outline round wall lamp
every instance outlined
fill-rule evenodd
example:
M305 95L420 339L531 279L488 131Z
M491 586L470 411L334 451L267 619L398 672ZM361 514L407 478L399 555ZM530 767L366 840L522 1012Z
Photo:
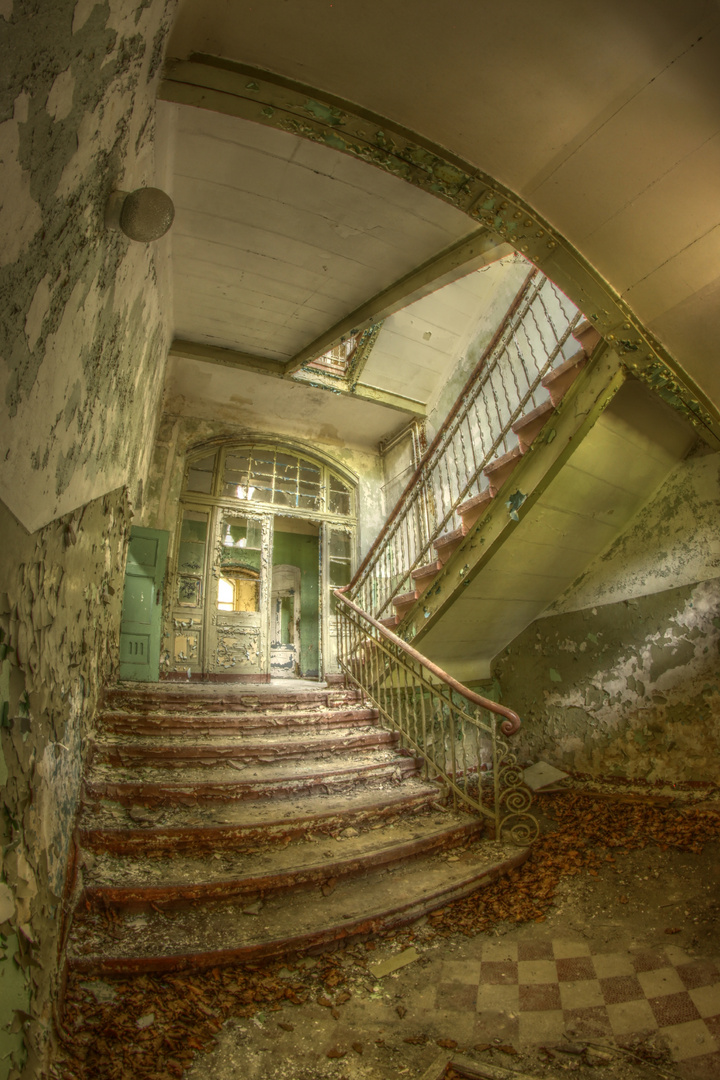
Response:
M170 228L174 219L175 209L172 199L162 190L152 187L143 187L130 192L115 190L109 196L105 212L105 223L107 228L121 231L131 240L147 243L161 238Z

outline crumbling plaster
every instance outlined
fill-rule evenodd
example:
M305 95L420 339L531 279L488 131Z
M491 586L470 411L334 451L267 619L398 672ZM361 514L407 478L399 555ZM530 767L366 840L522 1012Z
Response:
M517 739L522 754L577 771L673 781L720 779L720 553L717 528L720 505L720 454L699 454L679 464L652 500L637 515L629 527L546 613L522 633L495 661L494 674L504 702L519 711L525 723Z
M118 489L30 535L0 502L0 534L3 556L0 566L0 655L4 655L0 705L1 767L4 781L2 831L2 881L0 885L0 932L16 935L17 945L0 958L0 986L13 988L8 1008L23 1010L15 1018L16 1034L24 1032L29 1052L25 1076L36 1076L41 1069L50 1033L52 1004L57 994L57 957L63 913L62 901L88 734L102 687L116 676L120 612L127 536L132 515L126 489Z
M16 2L0 11L0 52L3 74L0 96L0 155L4 191L0 208L0 410L0 497L30 532L126 482L135 494L147 470L167 348L169 307L159 285L158 260L167 259L166 241L154 246L133 243L104 227L104 207L110 190L154 183L154 103L164 44L177 0L61 0Z
M562 768L586 773L675 782L693 780L720 782L720 578L642 597L538 620L513 642L495 664L494 675L501 688L503 702L519 712L524 726L514 740L522 760L544 759Z
M545 614L555 614L628 599L714 578L720 574L720 453L708 453L703 450L679 463L654 497L637 515L629 527L608 549L595 559L587 569Z
M177 0L24 0L0 4L0 160L2 167L0 218L0 584L0 774L3 780L2 867L0 882L0 995L14 1030L0 1033L0 1077L13 1076L25 1051L24 1076L44 1075L57 982L63 895L87 738L101 687L116 675L118 629L131 500L138 504L151 450L168 343L170 314L165 281L166 240L150 248L104 229L104 204L113 187L130 189L154 182L154 103L164 44Z

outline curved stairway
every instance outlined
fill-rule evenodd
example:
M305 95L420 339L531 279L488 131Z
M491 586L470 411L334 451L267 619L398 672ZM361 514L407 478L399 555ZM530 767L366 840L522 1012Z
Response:
M210 687L119 688L108 693L91 754L79 827L75 908L66 952L69 968L106 975L215 966L332 947L346 938L361 937L407 923L450 901L467 895L526 859L528 851L482 838L483 823L469 814L452 815L443 804L443 789L421 778L417 761L398 746L397 735L377 726L377 713L364 705L358 693L342 689L250 692Z

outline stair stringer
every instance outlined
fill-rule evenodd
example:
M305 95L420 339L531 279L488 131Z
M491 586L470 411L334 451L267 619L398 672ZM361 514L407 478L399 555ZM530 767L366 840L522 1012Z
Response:
M584 370L482 516L467 533L434 582L406 615L399 632L462 682L487 678L495 655L532 622L562 593L595 556L611 543L689 449L695 437L691 429L669 407L631 378L614 350L605 350ZM640 430L636 444L624 441L635 400L650 416L657 412L660 425L657 448ZM615 465L618 475L605 480L582 470L593 460L595 446L606 452L613 440L627 451ZM563 485L573 487L583 510L561 509ZM618 493L617 528L613 519L614 506L596 514L594 501L607 502L614 490ZM561 561L547 538L553 531L564 551ZM629 459L634 451L646 455L645 470ZM631 490L619 489L627 474ZM565 531L552 520L557 517L569 529ZM535 530L544 535L544 542L533 538Z

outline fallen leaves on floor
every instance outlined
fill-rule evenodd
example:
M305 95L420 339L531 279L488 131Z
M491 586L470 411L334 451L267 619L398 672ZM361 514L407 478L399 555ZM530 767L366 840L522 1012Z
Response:
M127 978L114 981L115 996L95 995L88 988L96 981L86 975L69 974L62 1037L63 1052L52 1073L63 1080L179 1080L198 1052L211 1049L224 1021L232 1017L265 1017L288 1003L303 1004L311 998L331 1007L350 997L347 991L335 992L346 980L341 958L325 954L313 970L291 968L294 977L289 978L281 961L261 968L239 967L214 968L208 971ZM424 927L424 932L446 935L456 932L472 935L501 922L543 921L562 878L586 871L602 872L604 864L615 862L612 851L631 851L654 843L662 850L673 848L699 853L705 843L720 838L720 816L633 803L580 799L570 793L550 797L543 806L557 827L538 840L529 859L522 866L467 899L448 904ZM353 948L353 963L366 969L374 943ZM411 930L391 935L395 940L412 940ZM427 1036L408 1036L404 1042L422 1044ZM329 1057L342 1057L347 1052L333 1049ZM361 1043L352 1044L356 1053L362 1053Z

